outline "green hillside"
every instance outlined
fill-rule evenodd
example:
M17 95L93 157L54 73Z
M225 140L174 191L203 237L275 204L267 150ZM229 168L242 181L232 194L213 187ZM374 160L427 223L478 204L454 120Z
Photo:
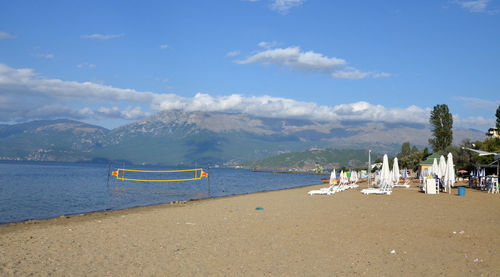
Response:
M348 168L357 168L366 167L368 162L368 150L346 149L312 149L300 152L287 153L260 160L246 164L246 166L258 169L294 170L311 170L315 168L317 162L323 167L328 169L345 167ZM375 153L372 152L371 157L372 161L382 156L381 154Z

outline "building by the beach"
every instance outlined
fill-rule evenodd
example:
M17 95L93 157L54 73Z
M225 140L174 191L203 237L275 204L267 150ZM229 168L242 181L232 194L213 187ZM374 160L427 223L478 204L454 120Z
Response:
M436 158L439 162L440 156L440 155L436 153L433 153L433 154L427 157L426 160L422 161L419 165L420 172L422 172L426 169L432 167L434 159Z
M487 137L494 138L500 138L500 133L498 129L499 128L494 127L493 128L489 128L488 132L486 134Z

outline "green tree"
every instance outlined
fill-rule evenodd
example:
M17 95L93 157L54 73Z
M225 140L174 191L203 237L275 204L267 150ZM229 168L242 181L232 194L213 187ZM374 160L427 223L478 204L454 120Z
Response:
M419 164L423 159L425 150L418 150L416 146L411 147L410 143L408 142L404 142L406 143L403 143L401 148L401 152L397 154L399 164L400 168L406 168L415 170L417 169Z
M496 111L496 127L500 132L500 103Z
M468 171L473 168L473 152L465 149L462 149L462 147L473 148L473 146L469 139L464 139L461 144L457 146L455 145L451 145L449 146L445 149L446 153L452 153L453 157L453 161L456 169L459 170L468 170Z
M424 147L422 158L423 159L427 158L429 155L429 151L427 147L425 149Z
M401 150L401 154L402 156L406 156L409 155L411 150L410 149L410 143L408 142L406 142L402 144Z
M429 144L433 147L434 152L443 152L447 147L451 145L453 138L452 125L453 127L453 119L448 107L445 103L441 105L436 105L431 113L430 120L432 136L429 140Z
M500 151L500 138L487 138L483 141L476 141L475 143L478 148L483 151L490 152ZM479 164L488 164L494 161L494 156L492 155L481 156L475 155L476 162Z
M471 170L473 168L473 164L476 163L475 157L474 156L474 152L471 151L463 148L474 148L474 144L469 140L471 139L464 139L460 145L459 146L455 153L453 152L452 152L454 159L455 164L457 169Z

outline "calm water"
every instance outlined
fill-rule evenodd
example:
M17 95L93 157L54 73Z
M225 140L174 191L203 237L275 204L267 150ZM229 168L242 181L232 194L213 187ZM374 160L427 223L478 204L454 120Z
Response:
M0 224L35 219L41 219L73 214L79 214L95 211L112 210L166 203L173 201L196 199L240 194L318 184L321 176L307 175L261 173L254 173L249 170L233 169L210 169L210 185L206 179L199 181L175 182L137 182L116 180L116 177L111 177L108 184L108 164L39 163L19 162L0 162ZM193 173L173 174L166 176L140 175L132 176L128 172L126 177L152 179L191 178ZM167 168L131 166L125 166L129 169L164 170Z

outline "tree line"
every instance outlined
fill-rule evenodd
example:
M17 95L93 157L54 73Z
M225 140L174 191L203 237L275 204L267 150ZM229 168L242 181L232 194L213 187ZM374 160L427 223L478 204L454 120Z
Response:
M473 142L469 139L465 139L458 145L452 145L453 133L452 129L453 125L453 117L446 104L435 105L431 112L429 120L432 134L428 141L434 153L446 156L448 153L452 153L454 160L456 170L463 169L469 171L472 169L474 164L490 164L494 159L492 155L486 156L480 156L470 151L462 148L471 148L491 152L500 151L500 138L490 137L492 138L486 138L482 141L477 141ZM428 148L418 150L415 145L413 146L408 142L404 142L401 147L401 151L397 155L400 167L414 170L418 170L419 164L430 155ZM496 111L496 128L500 131L500 104Z

